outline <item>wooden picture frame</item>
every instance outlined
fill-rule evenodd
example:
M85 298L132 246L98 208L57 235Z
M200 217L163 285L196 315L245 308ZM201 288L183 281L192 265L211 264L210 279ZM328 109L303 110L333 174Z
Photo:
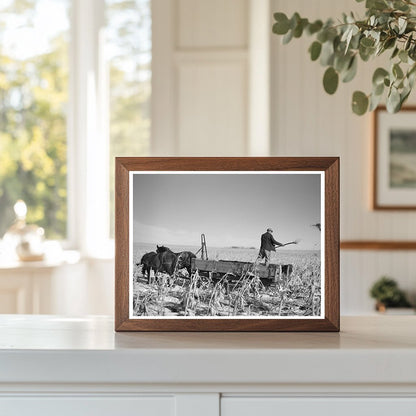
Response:
M115 331L339 331L339 299L339 157L245 157L241 158L221 157L192 158L170 157L120 157L116 159L115 212ZM138 232L131 227L139 223L134 216L150 212L150 208L142 204L157 204L160 199L159 194L146 195L146 190L155 188L161 191L173 187L166 181L194 179L209 181L221 190L226 181L246 182L263 180L273 184L298 183L305 185L290 185L290 191L281 195L273 185L269 187L270 199L279 194L278 207L291 203L292 193L298 198L305 198L308 181L319 179L319 224L310 224L300 220L308 215L308 210L298 204L294 207L305 233L308 237L316 232L320 250L319 273L323 272L319 292L313 276L304 284L300 278L296 287L312 288L307 294L302 294L304 305L298 307L292 297L290 303L280 289L285 283L286 291L293 282L292 269L282 274L282 268L272 276L270 285L280 302L279 314L286 308L288 316L276 316L274 311L270 316L257 315L252 317L250 306L242 310L245 315L221 316L142 316L145 297L139 290L147 290L146 282L136 268L133 257L133 234L137 233L139 242L146 229L141 224ZM257 270L275 270L271 265L256 264L252 274L244 272L246 276L257 276ZM194 190L182 186L174 200L179 201L180 195L194 195ZM163 285L163 278L168 279L168 274L158 273L153 277L155 285ZM303 316L306 305L319 305L318 312L308 309L310 316ZM214 283L210 287L211 277L220 278L211 270L208 274L208 290L214 290ZM183 274L184 288L191 282L185 269ZM297 256L309 254L300 254L302 244L307 247L308 241L299 243ZM314 297L318 292L320 297L317 303L310 303L310 297ZM201 226L206 228L208 221L201 218ZM229 295L229 306L234 299L232 290ZM250 187L245 196L250 205ZM193 207L197 207L202 202L193 200ZM249 221L240 224L242 229L248 226ZM175 210L174 204L163 211ZM233 195L232 187L224 191ZM193 268L191 272L192 280L196 276ZM279 217L279 225L286 220ZM202 264L193 259L191 264ZM160 184L152 188L149 183ZM218 275L227 280L230 276ZM242 263L235 260L232 265ZM152 273L147 275L150 282ZM217 285L224 284L211 280ZM210 218L214 226L215 218ZM152 212L158 211L155 205Z
M400 112L395 114L388 113L385 106L380 106L373 113L373 192L372 205L374 210L399 210L403 211L416 209L416 172L413 168L412 156L416 162L416 114L416 106L409 106L402 108Z

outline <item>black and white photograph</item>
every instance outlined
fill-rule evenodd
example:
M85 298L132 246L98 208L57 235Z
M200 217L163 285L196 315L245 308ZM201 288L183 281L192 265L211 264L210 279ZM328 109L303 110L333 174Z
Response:
M319 171L281 172L137 172L130 172L130 229L129 302L130 318L265 318L322 318L324 314L324 237L324 173Z

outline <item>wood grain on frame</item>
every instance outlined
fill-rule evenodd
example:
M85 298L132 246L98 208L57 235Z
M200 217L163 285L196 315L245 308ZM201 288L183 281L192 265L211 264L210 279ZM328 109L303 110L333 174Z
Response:
M371 240L349 240L351 241L345 240L347 241L341 241L340 246L341 250L378 250L397 251L412 250L416 250L416 241L393 241Z
M339 157L287 158L281 157L231 158L182 158L178 157L156 158L133 158L116 158L116 212L115 236L116 246L115 271L115 331L339 331L339 202ZM212 318L208 319L191 318L159 319L129 319L129 171L310 171L325 171L325 274L324 278L325 292L325 318L305 319L300 318L286 319L273 318L263 319L243 319L239 318L225 319Z
M378 183L377 179L378 171L378 149L379 145L378 140L379 129L378 125L380 112L388 111L385 106L379 106L373 113L373 174L372 183L373 187L372 198L372 204L373 210L385 210L389 211L396 210L403 211L416 210L416 206L387 205L380 205L378 201ZM416 112L416 106L406 106L399 111L404 112L409 112L411 111Z

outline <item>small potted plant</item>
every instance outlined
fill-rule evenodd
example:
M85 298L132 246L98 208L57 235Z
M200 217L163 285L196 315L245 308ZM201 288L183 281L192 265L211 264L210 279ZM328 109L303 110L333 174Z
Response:
M407 299L405 294L398 286L397 282L393 279L386 276L383 276L378 280L374 283L370 290L370 296L376 300L376 310L380 312L386 312L387 308L411 308L411 305Z

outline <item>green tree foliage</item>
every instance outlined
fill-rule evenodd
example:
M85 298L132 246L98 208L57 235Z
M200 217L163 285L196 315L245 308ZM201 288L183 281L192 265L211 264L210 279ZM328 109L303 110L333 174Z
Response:
M0 238L14 219L13 206L17 199L23 199L28 205L27 221L44 227L49 238L64 238L66 234L67 202L66 179L67 170L66 159L66 126L65 109L68 98L68 43L63 32L53 39L49 52L24 59L19 59L7 53L0 43ZM33 10L33 1L16 0L0 10L0 42L7 30L6 18L26 18L25 25L31 25L31 17Z
M390 55L390 66L386 68L378 68L374 73L372 81L372 92L368 94L360 91L355 91L352 98L352 109L358 116L373 110L377 107L384 95L386 95L387 110L392 113L398 112L414 87L416 72L416 4L415 0L365 0L366 14L364 19L359 19L352 13L343 15L339 23L330 18L325 22L318 20L312 22L296 13L289 19L285 14L279 12L274 14L275 22L272 29L275 34L283 36L283 44L289 43L292 38L300 38L303 34L312 35L315 39L308 50L313 61L320 60L320 64L326 68L323 80L324 89L329 94L335 94L340 79L344 82L349 82L354 78L357 72L357 64L359 60L366 62L375 57L386 53ZM364 0L356 0L359 4Z

